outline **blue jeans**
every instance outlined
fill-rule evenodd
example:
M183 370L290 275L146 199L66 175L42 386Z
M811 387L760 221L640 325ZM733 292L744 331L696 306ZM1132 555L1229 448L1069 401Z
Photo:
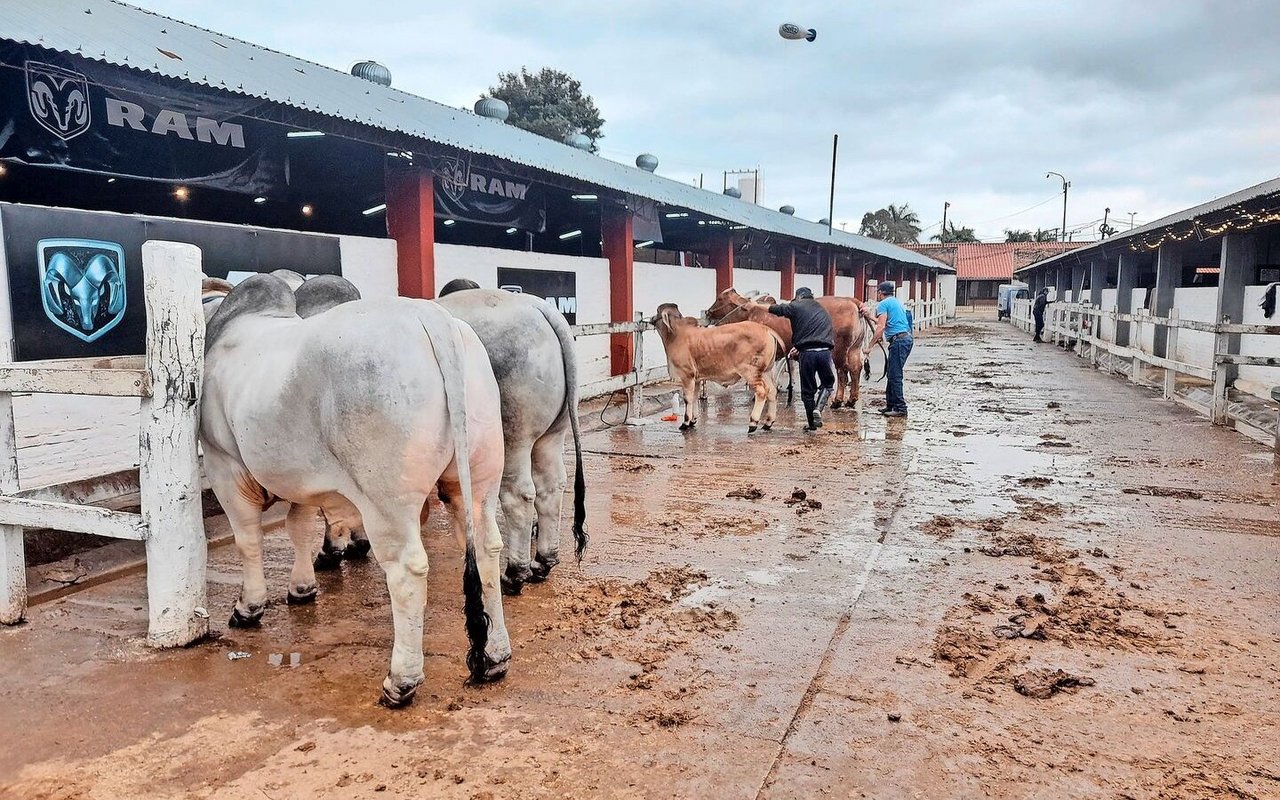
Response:
M913 345L913 339L911 334L897 336L889 344L887 371L886 407L891 410L906 412L907 406L903 391L903 374L904 366L911 352Z

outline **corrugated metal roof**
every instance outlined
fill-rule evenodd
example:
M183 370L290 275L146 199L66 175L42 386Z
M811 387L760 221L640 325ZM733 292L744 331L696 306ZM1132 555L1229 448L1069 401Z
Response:
M237 93L428 141L496 157L603 188L629 193L760 230L820 244L852 249L899 262L950 272L947 266L891 244L836 230L828 234L824 226L618 163L458 109L354 77L346 73L111 0L0 0L0 37Z
M1063 254L1016 270L1022 272L1029 269L1055 265L1063 259L1073 255L1080 258L1099 254L1100 247L1112 247L1117 244L1133 239L1140 239L1146 235L1160 231L1171 226L1192 221L1208 215L1228 209L1241 203L1270 195L1280 195L1280 178L1275 178L1207 202L1203 204L1172 214L1147 224L1116 235L1102 242L1095 243L1068 254Z
M999 243L964 242L964 243L907 245L908 248L946 263L955 268L959 280L988 280L1011 279L1015 270L1027 265L1038 262L1063 251L1081 248L1088 243L1056 242L1037 242Z

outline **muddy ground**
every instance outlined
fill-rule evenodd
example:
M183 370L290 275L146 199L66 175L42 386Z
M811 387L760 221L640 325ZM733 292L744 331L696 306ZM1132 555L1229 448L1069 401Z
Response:
M259 631L228 631L224 626L238 587L238 559L231 546L211 551L212 641L173 653L144 649L143 578L123 578L32 608L29 625L1 631L0 796L8 798L348 798L769 797L1280 798L1280 489L1272 455L1249 441L996 323L958 325L919 337L909 368L910 420L885 421L871 409L835 412L820 435L802 434L789 410L773 433L747 436L743 393L714 395L700 430L682 437L672 422L598 430L587 436L591 546L582 565L567 564L505 605L516 652L509 678L496 685L466 686L458 550L436 514L425 535L432 561L426 637L427 679L413 708L392 713L374 705L389 653L390 615L380 569L371 561L323 575L320 603L295 609L283 604L289 552L282 533L270 537L268 578L275 598ZM882 383L866 399L881 402Z

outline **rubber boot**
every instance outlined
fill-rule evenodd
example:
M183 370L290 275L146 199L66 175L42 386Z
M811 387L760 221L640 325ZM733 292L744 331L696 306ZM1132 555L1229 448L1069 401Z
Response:
M828 402L833 393L833 389L829 388L822 388L818 390L816 397L816 411L820 413L826 410Z

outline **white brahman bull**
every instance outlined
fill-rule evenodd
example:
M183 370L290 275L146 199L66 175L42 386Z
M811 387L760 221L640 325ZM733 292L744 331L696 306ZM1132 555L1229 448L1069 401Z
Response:
M576 462L573 524L576 554L580 558L587 543L585 528L585 485L577 407L577 362L572 330L562 315L541 298L495 289L482 289L472 281L460 278L443 286L438 302L458 318L468 323L484 344L500 390L506 462L499 496L503 515L504 560L503 587L509 594L518 594L525 580L544 581L559 558L561 516L566 478L564 451L566 434L572 429ZM536 529L536 557L529 559Z
M491 680L505 675L512 652L502 610L498 559L503 546L496 519L503 450L498 390L483 346L473 331L434 303L398 298L354 301L307 320L297 316L294 293L280 278L259 274L244 281L227 295L208 322L201 434L207 475L232 527L243 564L243 587L230 622L233 627L258 624L268 601L262 563L262 510L277 499L322 509L327 520L350 527L362 526L387 576L395 633L389 673L384 681L381 702L391 707L409 703L423 679L422 627L428 559L420 537L420 519L429 491L438 486L466 549L463 578L466 627L470 644L467 663L474 679ZM476 520L484 534L477 548Z

